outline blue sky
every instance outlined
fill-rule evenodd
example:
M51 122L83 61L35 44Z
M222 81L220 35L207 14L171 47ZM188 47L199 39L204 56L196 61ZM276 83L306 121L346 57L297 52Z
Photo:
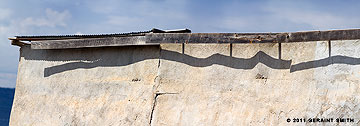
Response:
M2 61L0 64L0 87L15 87L17 68L18 62L19 48L11 45L7 38L17 35L82 34L117 33L124 32L149 30L153 28L170 29L188 28L195 32L289 32L298 31L360 28L360 1L356 0L259 0L167 0L56 0L0 0L0 58Z

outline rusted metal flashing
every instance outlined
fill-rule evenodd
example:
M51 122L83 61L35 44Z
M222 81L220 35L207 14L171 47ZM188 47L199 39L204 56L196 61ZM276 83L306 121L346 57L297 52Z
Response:
M28 43L26 43L19 40L14 39L10 39L11 41L11 45L22 46L27 45L31 45Z
M114 46L120 46L139 45L156 45L155 43L151 44L147 44L145 40L145 36L135 36L133 37L116 37L96 38L76 39L60 40L56 40L36 41L32 41L31 44L31 48L34 49L57 49L76 48L95 47Z
M101 34L85 35L54 35L36 36L14 36L17 38L8 38L12 40L31 41L40 41L57 40L76 39L82 39L95 38L99 38L118 37L126 37L141 36L145 36L145 33L191 33L191 30L187 29L183 29L167 30L162 30L154 28L152 30L146 31L135 32L123 33L105 34Z
M281 33L188 33L192 31L187 29L182 31L176 31L168 32L156 29L157 30L152 29L153 32L126 34L118 34L95 36L88 35L80 36L76 36L79 38L70 38L75 36L58 36L58 39L53 39L57 37L43 37L39 36L30 38L22 36L11 40L19 42L26 40L31 41L31 49L56 49L77 48L92 47L115 46L142 45L155 45L163 43L282 43L299 42L318 41L341 40L347 40L360 39L360 29L335 30L327 31L311 31L303 32Z

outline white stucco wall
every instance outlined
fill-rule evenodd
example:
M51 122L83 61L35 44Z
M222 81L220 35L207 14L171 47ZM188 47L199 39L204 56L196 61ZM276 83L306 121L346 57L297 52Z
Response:
M51 50L32 50L28 47L22 47L15 97L10 121L10 125L157 125L197 125L294 125L305 125L309 124L324 125L337 125L337 122L327 123L288 123L287 118L353 118L356 122L341 123L341 125L356 125L360 118L360 85L360 40L342 40L340 41L332 41L330 46L328 41L287 43L282 43L280 48L278 43L233 44L231 49L229 44L185 44L184 48L179 44L163 44L159 46L138 46Z

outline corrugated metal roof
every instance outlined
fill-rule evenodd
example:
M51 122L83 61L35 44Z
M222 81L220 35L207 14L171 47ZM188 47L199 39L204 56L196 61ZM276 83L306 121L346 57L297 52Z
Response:
M91 38L95 38L114 37L119 37L138 36L144 36L146 32L147 33L191 33L191 30L187 29L168 30L162 30L154 28L154 29L147 31L134 32L124 33L105 34L100 34L82 35L58 35L32 36L14 36L17 38L9 38L12 40L32 41L51 40L57 40L70 39L74 39Z

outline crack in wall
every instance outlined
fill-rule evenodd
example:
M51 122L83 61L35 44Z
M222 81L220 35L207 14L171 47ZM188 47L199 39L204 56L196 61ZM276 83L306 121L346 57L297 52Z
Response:
M159 88L160 84L159 77L160 79L160 74L161 58L162 58L161 56L161 52L162 50L160 45L159 49L158 66L157 75L154 79L155 85L154 83L153 91L155 95L153 99L153 101L150 115L149 124L151 126L153 118L154 111L156 106L157 101L157 97L160 95L166 94L168 93L158 93L157 89Z
M153 114L155 109L157 98L159 95L160 94L155 93L154 102L153 100L152 109L150 115L149 126L151 126L153 117Z
M156 90L158 89L160 85L160 80L159 82L160 76L160 71L161 63L162 55L161 57L161 52L162 50L160 45L159 50L158 64L157 68L158 67L157 75L154 79L155 84L153 90L153 91L155 95L153 99L153 101L150 115L149 124L151 126L153 120L154 112L156 107L157 101L158 96L162 95L171 94L177 94L179 93L174 93L162 92L160 93Z
M158 65L158 73L159 71L161 60L161 47L159 47L159 52Z
M152 122L155 109L157 102L157 100L158 96L162 95L171 94L180 94L178 93L168 93L165 92L161 93L155 93L154 100L152 105L152 109L150 114L149 125L151 126Z

